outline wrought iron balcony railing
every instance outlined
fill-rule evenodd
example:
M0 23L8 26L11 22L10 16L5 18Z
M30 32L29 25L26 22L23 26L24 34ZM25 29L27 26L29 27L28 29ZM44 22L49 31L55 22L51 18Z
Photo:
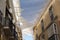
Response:
M48 37L52 36L54 34L58 34L57 24L55 23L54 23L47 29L48 35Z

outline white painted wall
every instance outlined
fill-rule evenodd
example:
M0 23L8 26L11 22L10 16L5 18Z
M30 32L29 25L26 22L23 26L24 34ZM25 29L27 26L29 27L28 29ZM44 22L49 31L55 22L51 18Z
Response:
M5 17L5 12L6 4L6 0L0 0L0 9L4 15Z

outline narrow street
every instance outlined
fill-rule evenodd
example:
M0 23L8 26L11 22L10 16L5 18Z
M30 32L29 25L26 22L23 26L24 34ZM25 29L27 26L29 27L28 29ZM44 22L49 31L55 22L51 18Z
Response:
M60 40L60 0L0 0L0 40Z

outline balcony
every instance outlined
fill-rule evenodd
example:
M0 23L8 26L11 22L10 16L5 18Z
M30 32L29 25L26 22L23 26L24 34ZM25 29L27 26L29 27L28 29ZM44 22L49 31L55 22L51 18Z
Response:
M48 35L48 37L50 37L54 34L58 34L57 24L55 23L54 23L47 29Z
M52 35L52 36L47 39L49 40L59 40L60 36L59 38L60 35L56 34Z
M0 27L2 27L3 23L2 24L3 20L3 14L0 9Z
M54 23L47 29L48 35L48 40L59 40L60 36L60 33L59 35L57 25L58 24Z
M4 24L3 29L5 36L6 36L10 39L8 40L15 40L15 34L16 36L15 31L15 27L13 23L13 16L12 15L6 7L6 12L4 20Z
M14 31L14 36L15 40L18 40L18 35L16 31Z
M15 38L13 36L8 39L10 40L15 40Z

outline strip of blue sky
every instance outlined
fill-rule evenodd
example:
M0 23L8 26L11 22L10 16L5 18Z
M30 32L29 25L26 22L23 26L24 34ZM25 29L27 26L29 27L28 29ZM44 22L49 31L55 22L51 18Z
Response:
M33 37L32 36L28 36L27 34L25 35L23 35L23 40L33 40Z
M36 14L38 14L41 10L39 9L44 8L45 2L46 4L48 0L20 0L21 2L21 9L23 9L21 13L22 13L21 16L23 16L26 20L31 22L31 21L35 19Z
M20 0L21 8L22 9L21 16L25 19L30 22L33 21L34 21L35 18L36 20L36 15L40 13L39 12L43 11L43 7L44 9L46 2L47 4L49 0ZM33 40L32 36L24 35L23 34L23 38L26 40ZM28 25L28 24L27 23L27 25Z

